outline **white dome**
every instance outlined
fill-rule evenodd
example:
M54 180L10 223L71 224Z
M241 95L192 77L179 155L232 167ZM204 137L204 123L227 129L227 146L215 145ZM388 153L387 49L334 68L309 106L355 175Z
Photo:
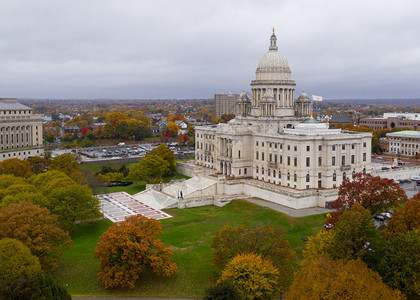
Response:
M270 40L271 44L269 48L270 49L260 60L256 72L256 80L266 80L270 81L277 80L291 80L291 71L289 67L288 62L285 56L278 52L276 44L276 38L274 34L273 34Z

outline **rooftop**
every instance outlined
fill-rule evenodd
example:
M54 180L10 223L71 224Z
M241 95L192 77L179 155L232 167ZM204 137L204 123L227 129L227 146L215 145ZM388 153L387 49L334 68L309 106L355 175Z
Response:
M385 134L388 136L401 136L416 137L420 137L420 131L415 131L405 130L407 131L402 131Z

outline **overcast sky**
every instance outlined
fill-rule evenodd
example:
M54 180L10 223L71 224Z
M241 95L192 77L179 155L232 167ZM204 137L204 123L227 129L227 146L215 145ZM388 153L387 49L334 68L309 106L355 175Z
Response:
M287 57L296 85L296 95L303 90L331 99L344 98L420 98L420 1L391 0L371 1L315 1L242 1L126 0L0 0L0 97L37 98L113 98L130 99L175 98L212 98L215 93L250 91L250 83L255 77L255 70L261 57L268 49L272 27L276 28L279 51Z

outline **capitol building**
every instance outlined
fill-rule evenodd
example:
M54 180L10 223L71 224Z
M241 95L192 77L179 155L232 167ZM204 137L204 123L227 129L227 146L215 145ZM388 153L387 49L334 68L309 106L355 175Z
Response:
M263 55L258 64L255 79L251 83L252 92L250 96L243 92L236 103L236 117L227 123L210 126L196 126L195 131L196 148L195 153L197 167L204 168L206 174L230 180L236 180L264 182L264 186L280 187L292 190L312 190L317 191L336 189L346 177L351 177L358 172L365 173L370 170L371 160L371 133L349 132L338 129L329 129L328 123L322 123L312 117L312 108L311 101L306 93L302 92L295 101L295 85L287 59L278 51L277 38L273 31L270 40L269 51ZM323 205L322 201L316 205ZM243 189L242 193L247 194Z

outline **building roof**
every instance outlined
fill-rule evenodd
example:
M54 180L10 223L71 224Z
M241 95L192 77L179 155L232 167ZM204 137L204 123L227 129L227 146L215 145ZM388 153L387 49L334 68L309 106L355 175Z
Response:
M404 130L406 131L402 131L390 133L385 134L388 136L399 136L416 137L420 137L420 131L416 131Z
M353 119L347 116L332 116L331 121L330 119L330 123L353 123Z
M29 107L18 102L17 103L17 99L11 98L0 98L0 110L31 110L33 109Z

